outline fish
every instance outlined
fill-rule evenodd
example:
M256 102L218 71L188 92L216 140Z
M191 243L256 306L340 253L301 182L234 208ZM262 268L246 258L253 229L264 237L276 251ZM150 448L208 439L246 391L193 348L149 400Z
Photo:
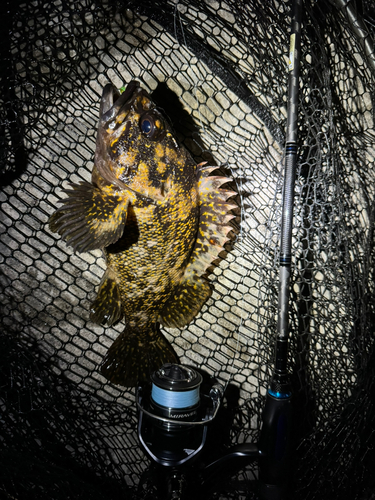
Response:
M70 188L62 190L66 196L58 200L61 204L48 220L51 232L58 233L75 252L87 252L102 248L105 257L106 269L90 309L90 321L109 327L124 319L125 327L107 351L100 369L109 382L126 387L133 387L148 380L153 372L166 363L178 363L178 358L172 346L161 332L161 326L168 328L182 328L191 322L211 295L212 287L207 278L207 270L217 258L230 238L232 210L237 207L230 198L238 193L220 187L231 178L212 174L218 167L195 162L186 148L178 143L168 118L138 81L131 81L124 89L117 90L111 82L104 87L100 105L96 145L91 181L70 182Z

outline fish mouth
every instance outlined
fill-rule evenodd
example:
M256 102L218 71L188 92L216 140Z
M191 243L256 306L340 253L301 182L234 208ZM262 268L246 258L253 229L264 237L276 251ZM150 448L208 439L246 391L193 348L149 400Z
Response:
M104 123L114 119L119 113L123 113L129 109L135 98L142 90L138 81L131 81L127 86L124 92L120 94L120 93L114 85L110 83L104 87L101 102L99 115L101 123Z
M110 143L129 131L131 123L126 117L133 105L139 113L141 111L141 104L138 96L148 96L148 93L141 87L139 82L134 80L129 83L124 92L120 93L112 83L107 84L104 88L100 105L98 132L96 141L95 164L98 172L101 177L121 190L125 189L134 193L139 198L149 202L159 201L159 197L152 197L148 193L144 194L137 192L125 183L126 179L117 178L110 166L112 160L108 153L110 149Z

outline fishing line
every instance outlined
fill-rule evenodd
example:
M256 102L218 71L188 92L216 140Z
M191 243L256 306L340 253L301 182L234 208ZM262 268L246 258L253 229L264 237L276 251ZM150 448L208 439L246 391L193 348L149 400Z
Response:
M240 199L240 216L241 218L239 226L239 234L233 242L233 244L237 241L241 241L243 238L243 230L244 214L246 213L244 205L244 198L241 193L242 191L242 180L240 177L240 187L236 175L229 163L228 163L228 159L221 166L228 166L230 170L233 182L235 183L237 192L238 192ZM242 303L240 307L241 312L240 317L240 323L237 327L237 337L235 351L232 355L232 361L230 365L232 369L240 351L241 336L239 329L243 326L244 320L244 307ZM203 138L206 134L206 130L202 120L202 115L200 109L200 103L197 94L197 90L199 82L194 71L194 86L192 91L197 105L197 110L200 129ZM188 48L187 42L185 37L184 28L178 6L178 2L174 9L174 31L176 40L178 41L177 24L177 18L180 26L181 34L184 46L187 50ZM225 383L225 390L229 384L233 379L235 371L231 369L232 373ZM245 276L243 273L240 282L243 286ZM197 67L201 62L198 57L197 62ZM242 294L242 302L244 302L244 291ZM223 117L221 118L230 125ZM231 335L226 338L232 338ZM213 351L211 351L210 356L212 355ZM224 147L222 151L226 151Z
M240 215L239 234L234 243L237 242L239 243L242 242L244 232L243 227L245 219L246 210L244 204L244 197L242 194L242 177L240 177L239 182L233 170L229 164L229 168L239 196L240 202ZM240 323L237 329L237 338L235 350L232 360L231 367L233 369L236 358L240 351L240 346L241 340L243 343L243 337L240 332L240 330L244 323L243 313L245 308L241 302L240 311ZM234 378L234 369L232 372L226 383L224 387L224 391L226 390L229 384ZM243 284L246 274L242 274L241 285ZM242 294L242 302L244 302L244 291ZM241 252L241 256L245 255Z
M185 36L184 27L182 21L180 12L178 8L178 1L174 10L174 27L175 37L178 42L178 39L176 19L178 16L178 20L185 49L189 51L189 47L186 40ZM200 104L197 95L197 90L199 82L196 76L194 71L194 77L193 81L194 85L192 92L194 96L197 106L198 118L201 132L203 137L205 134L205 129L204 125L202 121L202 116L200 110ZM196 66L198 67L201 61L197 58L197 62Z
M198 403L199 401L199 387L195 388L191 390L181 391L173 391L164 389L159 387L153 383L152 388L151 396L155 403L156 403L163 407L179 409L184 408L188 408Z

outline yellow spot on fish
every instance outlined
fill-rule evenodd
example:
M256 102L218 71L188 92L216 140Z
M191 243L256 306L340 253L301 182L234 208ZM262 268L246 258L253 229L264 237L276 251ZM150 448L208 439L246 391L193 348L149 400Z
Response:
M158 143L159 144L156 144L154 152L155 152L155 156L160 158L164 156L165 152L165 150L162 144Z
M117 124L121 124L124 120L128 113L128 111L122 113L118 115L117 115L115 120Z
M157 163L157 169L158 173L163 174L165 173L167 167L166 163L165 163L161 161Z
M141 104L143 108L148 109L149 109L151 104L150 100L146 97L144 97L146 96L142 97Z
M181 162L177 156L176 151L167 146L165 151L168 158L170 162L178 163L176 164L178 165L182 165Z

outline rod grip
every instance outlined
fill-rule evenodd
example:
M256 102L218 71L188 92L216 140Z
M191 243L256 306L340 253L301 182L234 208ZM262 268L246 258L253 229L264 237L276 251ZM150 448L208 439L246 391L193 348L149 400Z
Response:
M266 404L262 416L263 423L260 436L259 447L259 466L260 496L261 500L283 500L287 498L288 479L290 475L291 441L292 422L291 399L290 393L286 392L279 393L277 397L269 392L267 393Z

